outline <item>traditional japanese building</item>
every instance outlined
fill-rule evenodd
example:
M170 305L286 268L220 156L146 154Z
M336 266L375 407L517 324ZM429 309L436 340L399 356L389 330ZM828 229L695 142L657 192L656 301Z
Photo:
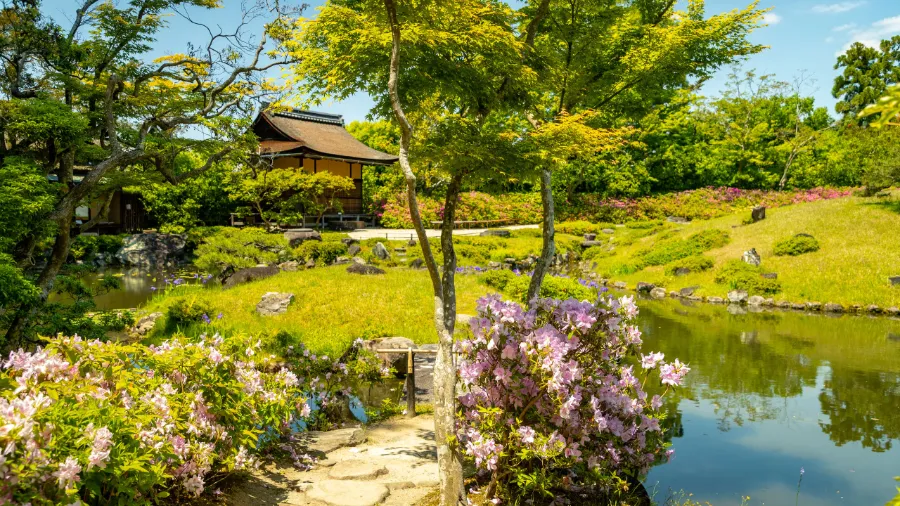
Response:
M397 161L399 157L370 148L352 136L344 127L344 118L340 115L300 110L286 112L260 112L251 127L259 139L259 154L271 158L275 168L295 168L312 173L326 171L353 179L355 190L339 196L344 216L363 214L363 199L364 191L362 174L367 166L389 166Z

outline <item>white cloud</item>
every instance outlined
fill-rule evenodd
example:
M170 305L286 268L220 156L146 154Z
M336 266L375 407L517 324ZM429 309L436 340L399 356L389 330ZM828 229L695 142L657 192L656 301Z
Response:
M882 40L887 39L895 35L900 34L900 15L880 20L863 29L854 29L850 31L851 38L837 55L843 54L853 43L858 42L870 47L877 48Z
M852 30L856 28L858 26L854 23L850 23L842 25L833 28L832 31L835 32L843 32Z
M848 12L866 4L867 2L863 0L857 1L847 1L830 4L821 4L815 5L812 9L813 12L825 14L830 14Z
M775 25L781 22L783 18L777 14L771 12L768 13L764 14L762 19L765 24L771 25Z

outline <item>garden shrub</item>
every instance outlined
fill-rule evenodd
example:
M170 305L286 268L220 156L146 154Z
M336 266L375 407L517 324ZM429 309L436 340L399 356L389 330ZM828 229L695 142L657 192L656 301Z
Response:
M31 352L12 352L0 373L0 407L8 423L0 433L0 443L5 449L0 495L6 503L41 505L70 504L155 504L181 501L177 496L200 496L210 475L251 469L261 452L278 450L303 421L310 427L325 426L326 418L339 410L346 389L357 380L378 378L378 363L373 357L358 354L346 363L338 363L326 357L317 357L299 345L280 359L261 353L256 340L237 336L225 340L218 335L197 341L176 337L157 346L94 341L63 337L49 340L46 348ZM308 467L312 458L290 451L296 465ZM319 411L311 412L309 400L314 397Z
M628 222L624 225L630 229L650 229L655 228L663 224L664 222L660 220L642 220L638 221L634 221Z
M578 253L582 250L582 245L583 240L581 237L577 237L565 235L557 235L555 238L556 247L558 252L565 252L572 251Z
M518 276L510 270L488 270L478 279L484 284L501 292L505 291L509 283Z
M711 229L694 234L683 240L679 239L671 239L658 242L651 247L638 253L642 262L647 265L663 265L726 245L730 240L730 236L726 231Z
M711 229L696 233L688 237L687 241L693 244L699 251L705 251L722 247L726 245L730 242L730 235L727 231L716 229Z
M611 223L593 223L586 221L580 220L578 221L569 221L555 224L555 232L563 234L568 234L581 237L587 233L599 234L603 228L613 228L616 226Z
M657 382L668 388L680 385L689 368L677 360L665 364L662 352L640 356L641 332L633 323L638 310L630 296L619 299L601 297L596 303L567 300L539 299L529 311L512 302L502 302L499 296L486 296L477 302L478 317L471 320L471 338L460 342L459 373L461 388L457 435L466 455L472 459L477 469L490 475L488 498L516 504L527 499L537 502L565 498L566 490L586 487L594 498L610 488L615 489L626 475L638 476L646 472L652 464L671 456L661 427L663 396L643 390L655 388Z
M594 246L584 250L582 254L582 259L587 260L596 260L613 256L615 255L615 251L610 251L608 248L600 246Z
M338 257L347 255L348 251L348 246L342 242L320 241L311 240L303 242L299 247L293 249L293 256L299 260L305 261L312 260L319 264L327 265L333 263Z
M173 331L180 327L180 329L209 319L214 314L211 306L204 300L196 297L188 298L177 298L168 308L166 312L166 322L167 330Z
M776 243L773 251L776 256L796 256L806 253L818 251L820 248L819 242L812 236L804 234L798 234L792 237L784 239Z
M514 300L525 302L531 280L529 276L506 270L489 270L479 277L480 282L507 295ZM594 283L592 288L572 278L551 275L544 277L539 296L546 298L572 298L580 300L593 300L596 296L596 284Z
M511 230L511 237L520 238L540 238L543 236L543 232L541 228L523 228L525 229Z
M271 234L259 228L223 228L204 238L196 250L195 266L202 271L218 275L231 271L255 266L261 264L270 264L278 262L285 255L288 248L288 242L282 234Z
M741 260L732 260L725 265L716 273L715 282L719 284L725 285L732 289L744 290L751 294L775 294L781 292L781 285L779 281L775 279L762 278L763 271L760 267L751 265Z
M646 267L646 264L639 259L635 259L633 260L615 264L609 267L607 271L604 273L605 277L612 277L632 274L640 271Z
M686 268L692 273L699 273L710 269L714 266L714 262L711 258L701 255L696 255L678 260L668 265L665 271L666 275L675 275L675 271L679 269Z
M113 256L121 249L124 244L124 235L94 235L80 234L72 242L70 249L71 256L76 260L90 260L99 253L101 253L109 257Z

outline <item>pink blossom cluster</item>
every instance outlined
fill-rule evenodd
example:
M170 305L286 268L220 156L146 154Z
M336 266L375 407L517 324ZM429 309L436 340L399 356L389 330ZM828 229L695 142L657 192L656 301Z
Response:
M501 483L498 494L519 495L535 492L520 484L540 481L535 479L514 479L509 473L538 473L545 477L570 480L569 474L574 469L585 486L612 483L611 476L623 473L641 473L657 460L669 457L660 424L662 399L669 387L679 386L690 369L678 360L667 364L662 353L640 354L641 332L633 323L638 311L632 297L615 298L602 295L595 303L575 300L536 299L529 310L493 295L478 300L478 315L470 321L471 337L459 342L460 411L458 415L458 438L477 468L494 476L493 483ZM653 396L646 390L648 381L662 393Z
M114 492L130 504L147 504L155 494L155 487L193 496L203 493L210 473L253 468L260 453L291 437L299 422L312 423L311 398L319 407L337 405L337 397L348 393L347 386L372 370L377 376L378 362L372 357L370 366L339 364L325 356L317 357L301 346L279 359L264 352L259 341L247 343L243 338L224 339L219 335L192 341L178 337L156 346L80 340L79 336L52 339L46 349L13 352L1 365L0 382L12 386L0 395L0 504L68 504L74 496L90 503ZM308 461L295 457L304 466Z

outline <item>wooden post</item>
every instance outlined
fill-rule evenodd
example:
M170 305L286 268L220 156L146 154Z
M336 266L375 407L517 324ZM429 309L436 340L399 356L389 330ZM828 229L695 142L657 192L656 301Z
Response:
M407 418L414 418L416 415L416 395L415 376L414 357L413 350L410 346L408 350L407 374L406 379L407 401Z

